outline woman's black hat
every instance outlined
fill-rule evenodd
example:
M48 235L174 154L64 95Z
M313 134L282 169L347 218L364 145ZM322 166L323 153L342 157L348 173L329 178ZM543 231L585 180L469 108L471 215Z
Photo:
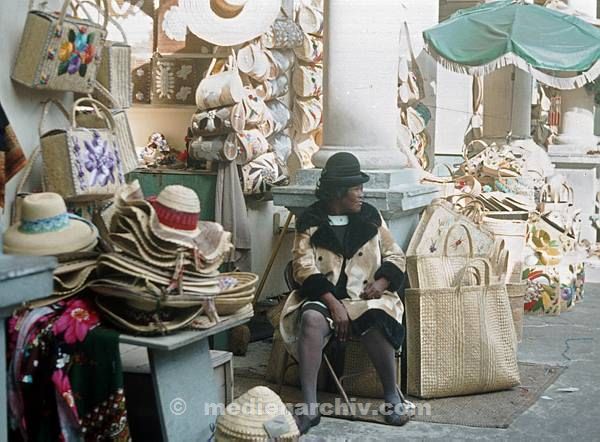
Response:
M352 154L348 152L338 152L331 156L327 161L321 173L320 180L320 185L325 186L336 186L351 187L368 182L371 177L360 170L360 164L357 158Z

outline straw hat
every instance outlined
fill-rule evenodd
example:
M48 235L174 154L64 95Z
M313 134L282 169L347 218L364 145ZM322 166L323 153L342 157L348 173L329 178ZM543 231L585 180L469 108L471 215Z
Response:
M218 46L234 46L252 40L267 31L278 15L281 5L281 0L180 0L179 5L183 13L182 16L187 17L187 25L190 31L202 39Z
M293 417L277 394L265 386L258 386L249 390L227 406L225 413L217 418L216 431L215 435L217 441L229 441L233 440L244 441L266 441L275 439L279 441L298 440L300 434ZM270 428L277 426L279 430L277 435L268 433L264 426L268 423Z
M198 223L200 215L200 202L196 192L187 187L179 185L168 185L155 197L149 197L148 200L154 208L160 224L164 228L168 230L176 230L178 233L192 237L197 236L199 232Z
M4 235L4 250L5 254L28 255L52 255L90 249L94 247L97 242L98 233L95 227L87 221L74 215L67 213L65 202L59 194L49 192L32 194L25 197L22 202L21 220L8 228Z

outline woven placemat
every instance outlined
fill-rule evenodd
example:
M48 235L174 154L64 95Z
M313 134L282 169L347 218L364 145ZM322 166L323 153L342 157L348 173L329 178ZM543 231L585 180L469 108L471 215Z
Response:
M548 387L553 384L567 367L523 362L519 362L521 385L510 390L484 394L436 399L424 400L408 397L416 406L416 412L413 421L458 425L474 427L507 428L513 420L534 404ZM251 369L236 370L234 380L236 397L256 385L266 385L276 391L278 386L264 383L264 375ZM369 410L356 413L355 419L361 421L385 423L383 416L378 413L382 403L381 399L360 398L350 398L356 405L356 410ZM300 390L294 387L283 386L280 396L285 404L301 403L302 399ZM340 395L319 391L318 400L322 403L343 403ZM325 414L331 417L342 418L351 418L344 406Z

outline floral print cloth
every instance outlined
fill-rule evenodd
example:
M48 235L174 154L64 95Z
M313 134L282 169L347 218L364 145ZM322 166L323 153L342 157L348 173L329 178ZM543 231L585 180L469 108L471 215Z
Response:
M18 312L9 320L8 363L9 418L12 432L11 440L56 441L130 441L117 332L100 327L99 317L89 301L83 298L73 298L68 301L56 303L52 306Z

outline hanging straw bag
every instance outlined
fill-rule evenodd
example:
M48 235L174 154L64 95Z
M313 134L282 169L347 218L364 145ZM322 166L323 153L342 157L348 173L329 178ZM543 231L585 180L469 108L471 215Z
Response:
M259 157L245 165L241 168L243 193L247 195L261 194L267 192L273 186L282 185L287 184L288 180L286 169L278 159L275 153L269 152Z
M193 139L188 142L187 149L189 157L193 160L222 161L229 162L234 160L238 154L238 148L236 142L236 135L232 132L227 135L223 135L215 137L198 137Z
M292 77L292 85L297 96L304 97L316 97L322 95L323 85L323 78L322 67L317 65L308 65L306 66L300 66L294 70Z
M477 258L463 268L457 286L435 289L407 289L406 294L408 373L408 394L419 397L430 398L475 394L512 388L521 382L517 362L517 340L511 314L511 309L505 284L493 284L491 280L491 265L487 259ZM463 283L463 279L470 272L480 275L477 285L468 286ZM481 261L485 269L483 276L474 261Z
M399 61L398 78L398 93L399 105L409 106L423 100L425 97L423 77L414 54L411 42L408 24L404 22L403 28L409 52L410 61L405 56L401 56ZM402 29L399 36L402 37Z
M120 108L117 102L107 89L99 83L96 83L95 96L102 96L107 107L110 111L114 121L116 139L123 167L123 173L128 173L139 167L139 162L128 118L126 111ZM77 123L83 127L92 128L106 128L107 124L105 119L98 116L102 114L96 109L92 112L84 113L77 113Z
M314 64L322 63L324 51L322 38L306 34L305 33L304 37L303 44L294 49L294 52L298 58L304 62Z
M43 132L42 127L48 111L48 106L45 107L40 126L40 140L43 162L43 172L46 191L55 192L75 201L93 199L99 195L113 194L118 187L125 183L119 149L116 143L115 124L111 112L101 103L91 98L80 98L73 104L69 129L54 130ZM83 104L90 105L98 117L106 120L106 128L87 128L79 126L77 122L77 115Z
M299 8L296 19L301 29L307 33L319 37L323 35L324 21L323 13L322 9L315 7L312 5L303 4Z
M245 107L239 104L228 106L207 110L198 111L192 116L191 127L193 135L196 136L208 137L225 134L234 131L239 132L245 129L246 121L246 114Z
M273 80L268 80L263 83L257 85L255 89L257 95L263 99L264 101L268 101L282 96L288 93L289 89L289 81L287 75L281 75Z
M92 92L101 60L106 34L108 12L106 0L102 0L104 8L102 25L86 19L75 18L66 14L71 1L64 0L61 10L58 14L33 9L34 1L30 0L29 5L30 10L27 17L11 78L15 81L31 88L86 93Z
M307 98L309 99L296 98L294 108L292 119L292 124L295 131L301 134L304 134L312 132L318 129L322 121L322 101L318 98Z
M120 24L110 15L107 20L117 29L121 36L121 41L112 41L106 40L102 50L102 58L98 69L97 80L102 86L108 90L113 98L113 100L108 100L104 94L98 94L94 93L93 97L107 106L114 107L116 101L116 108L125 109L131 107L132 101L131 58L131 46L128 44L126 35ZM77 11L80 6L89 20L93 19L84 5L91 5L101 16L104 12L97 4L89 0L84 0L75 5Z
M238 71L235 54L228 59L227 69L215 74L211 74L216 64L217 59L213 58L204 78L197 87L195 98L198 109L202 110L220 107L238 103L243 99L246 94L242 80Z
M281 9L281 14L273 23L268 31L261 36L261 42L263 46L270 49L275 48L280 48L289 49L294 48L302 44L303 38L303 33L299 26Z
M239 165L244 165L268 152L270 146L267 140L260 130L256 129L251 129L249 130L245 130L238 134L236 134L237 156L235 161Z

